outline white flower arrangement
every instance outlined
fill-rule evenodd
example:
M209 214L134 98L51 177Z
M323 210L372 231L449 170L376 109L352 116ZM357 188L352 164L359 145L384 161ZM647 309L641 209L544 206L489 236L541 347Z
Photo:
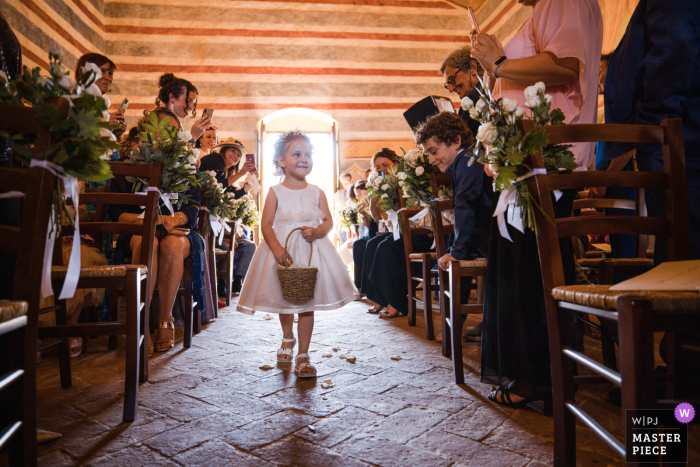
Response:
M481 97L474 108L470 109L470 115L481 123L477 133L471 163L476 157L496 175L494 186L495 191L505 191L514 186L517 192L516 206L522 214L523 225L536 230L533 199L529 192L527 180L518 178L531 172L531 168L527 165L527 158L531 153L543 151L546 169L553 172L571 171L577 167L569 145L548 145L547 136L543 131L534 131L524 135L517 130L517 121L523 118L529 118L538 126L563 124L564 116L560 109L550 110L552 97L545 93L546 86L540 82L524 90L525 107L530 109L530 115L526 115L525 110L518 105L517 99L501 98L496 100L482 82L482 89L476 88Z

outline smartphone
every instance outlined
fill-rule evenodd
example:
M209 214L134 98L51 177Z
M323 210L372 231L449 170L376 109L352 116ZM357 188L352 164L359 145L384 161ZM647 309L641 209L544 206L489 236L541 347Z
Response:
M125 98L122 103L119 109L119 111L123 114L125 113L130 103L130 100L127 98Z
M211 120L212 117L213 118L214 109L207 109L205 108L203 112L203 116L209 116Z
M255 167L255 154L246 154L246 163L252 163Z
M468 14L471 25L472 26L472 30L476 30L477 34L480 34L480 30L473 10L472 7L468 7Z
M378 173L384 180L386 173L385 175L385 171L379 171Z

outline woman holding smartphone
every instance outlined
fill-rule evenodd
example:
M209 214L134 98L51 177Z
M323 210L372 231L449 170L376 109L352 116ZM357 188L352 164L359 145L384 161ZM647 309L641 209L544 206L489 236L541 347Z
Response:
M561 108L566 118L564 123L595 123L597 116L597 90L603 31L601 10L596 0L517 0L521 4L534 8L531 16L504 48L494 36L472 31L473 55L484 68L495 98L507 97L524 103L524 89L538 82L544 82L547 94L552 96L552 109ZM501 237L494 218L491 233L486 281L482 342L482 380L497 383L488 396L493 402L517 409L532 401L545 400L546 408L551 407L551 376L546 315L536 236L530 229L523 233L507 225L512 242ZM572 245L570 239L560 242L567 283L573 283L575 277ZM580 167L585 170L593 160L593 144L575 144L572 150ZM573 193L565 193L555 204L556 217L570 216L573 199Z
M234 188L234 183L249 173L256 173L256 168L254 163L246 160L242 163L246 148L241 142L233 138L229 138L213 147L219 151L214 151L200 160L200 171L215 171L217 181L223 185L229 191L234 193L237 199L245 195L251 188L247 185L239 189Z

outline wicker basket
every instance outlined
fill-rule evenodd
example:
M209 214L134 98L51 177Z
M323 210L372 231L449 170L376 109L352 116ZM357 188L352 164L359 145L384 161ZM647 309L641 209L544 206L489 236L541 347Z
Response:
M318 268L306 267L283 267L278 265L278 273L283 293L284 300L312 300L314 297L314 293L317 280ZM287 253L287 245L292 233L298 230L303 230L299 227L292 230L287 237L285 243L285 253ZM310 265L313 252L313 245L310 244L309 267Z

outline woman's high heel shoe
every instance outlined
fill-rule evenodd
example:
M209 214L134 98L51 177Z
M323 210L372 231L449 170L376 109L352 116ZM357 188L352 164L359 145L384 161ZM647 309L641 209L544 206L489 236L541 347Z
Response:
M283 338L282 341L284 343L292 343L292 348L284 348L282 347L277 350L277 361L283 363L291 363L293 359L293 349L296 344L296 338L288 339ZM288 359L282 358L282 356L288 356Z
M174 347L175 327L174 322L174 318L170 317L168 321L160 321L159 324L158 332L160 332L160 329L171 329L173 333L173 339L159 339L156 341L154 351L157 352L162 352L167 351Z
M544 401L543 415L547 416L552 416L552 394L538 394L530 396L516 402L513 402L511 398L511 393L515 394L514 391L517 385L517 380L513 380L510 384L496 388L495 392L487 396L489 400L503 406L514 409L519 409L530 403L538 401Z

